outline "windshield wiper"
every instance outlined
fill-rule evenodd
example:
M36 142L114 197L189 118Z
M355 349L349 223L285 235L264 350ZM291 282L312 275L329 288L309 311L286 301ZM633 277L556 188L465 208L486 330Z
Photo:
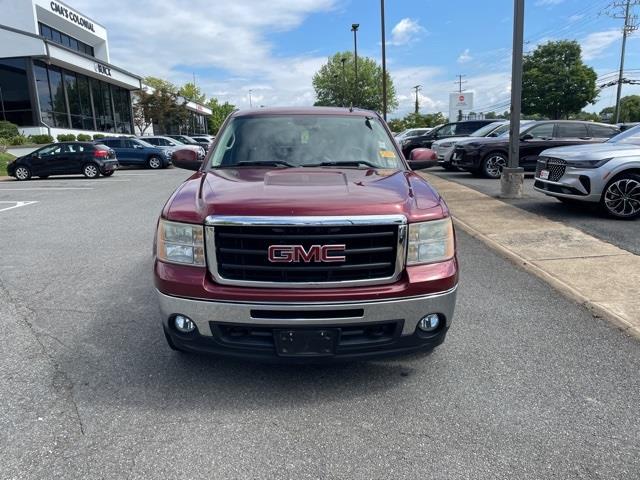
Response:
M277 161L241 161L234 165L229 165L229 167L240 166L267 166L286 167L293 168L294 166L286 162L282 161Z
M315 164L308 165L304 165L308 167L338 166L342 166L346 167L351 166L358 167L362 165L372 168L377 169L382 167L366 161L360 160L355 161L326 161Z

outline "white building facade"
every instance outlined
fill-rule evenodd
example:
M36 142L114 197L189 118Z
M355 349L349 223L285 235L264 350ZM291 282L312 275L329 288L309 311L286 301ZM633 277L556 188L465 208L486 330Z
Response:
M99 23L59 0L0 0L0 103L0 119L16 123L24 135L49 134L55 137L60 134L135 134L132 106L132 92L143 88L142 78L110 63L107 29ZM186 107L192 114L198 133L206 133L207 127L205 106L190 104Z

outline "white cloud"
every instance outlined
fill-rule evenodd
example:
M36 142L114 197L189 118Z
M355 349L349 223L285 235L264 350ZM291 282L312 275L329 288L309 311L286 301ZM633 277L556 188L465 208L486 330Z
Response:
M397 46L409 44L427 31L420 25L418 21L410 18L402 18L393 28L391 34L391 39L387 44Z
M611 45L618 41L621 37L621 32L617 29L591 33L578 42L581 44L583 57L586 60L591 60L600 56L608 50Z
M583 14L574 14L569 17L568 20L571 23L573 23L580 20L586 16Z
M310 15L335 9L336 0L271 0L267 9L261 0L241 0L218 2L207 0L176 0L170 9L154 0L112 0L98 3L92 0L74 0L74 7L99 21L107 27L109 33L111 62L141 76L154 75L179 84L192 80L191 71L204 69L213 72L197 76L197 83L210 96L220 92L228 92L222 98L243 107L248 106L247 89L254 88L253 97L265 105L286 104L311 104L313 99L311 80L313 74L326 59L313 54L293 56L278 56L269 40L269 34L297 29Z
M421 113L431 113L441 111L447 116L449 105L449 93L455 90L453 79L447 77L446 72L441 68L429 66L396 69L391 71L399 104L398 109L390 114L392 118L402 117L414 110L415 102L415 91L411 88L418 84L422 86L419 96L420 109ZM466 77L468 90L475 92L475 107L483 107L503 104L510 99L510 74L505 71L500 71L496 73ZM509 107L500 107L499 111L506 111Z
M466 48L458 57L457 62L460 64L466 63L472 60L473 58L470 54L470 49Z
M566 0L538 0L535 2L535 6L552 6L557 5L564 2Z

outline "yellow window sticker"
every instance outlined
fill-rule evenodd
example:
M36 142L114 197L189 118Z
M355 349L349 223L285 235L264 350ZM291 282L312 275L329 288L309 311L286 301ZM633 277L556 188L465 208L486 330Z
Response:
M396 156L395 152L388 150L380 150L380 156L384 158L395 158Z

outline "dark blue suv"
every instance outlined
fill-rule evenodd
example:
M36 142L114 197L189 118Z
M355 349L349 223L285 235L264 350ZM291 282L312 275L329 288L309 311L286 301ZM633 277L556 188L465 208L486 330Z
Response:
M105 145L115 151L120 165L145 167L153 169L165 168L171 164L171 151L158 148L140 139L123 137L114 137L97 140L93 143Z

